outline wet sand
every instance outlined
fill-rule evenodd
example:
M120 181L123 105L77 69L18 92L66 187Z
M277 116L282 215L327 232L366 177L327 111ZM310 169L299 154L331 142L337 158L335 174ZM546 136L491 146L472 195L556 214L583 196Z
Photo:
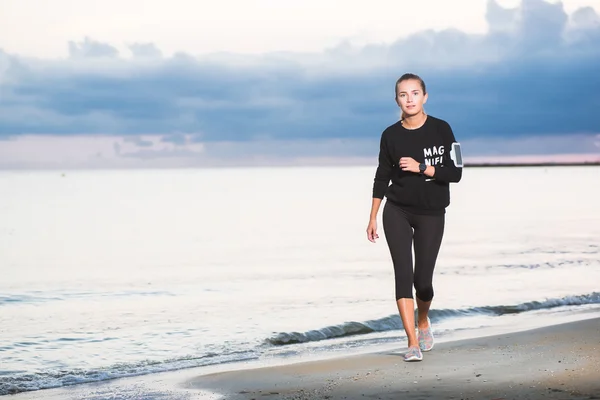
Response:
M305 362L283 366L217 373L193 378L184 385L189 388L200 388L222 394L227 399L402 399L600 399L600 318L586 320L514 333L437 344L431 352L424 353L424 361L407 363L402 360L402 351L352 356L320 361Z

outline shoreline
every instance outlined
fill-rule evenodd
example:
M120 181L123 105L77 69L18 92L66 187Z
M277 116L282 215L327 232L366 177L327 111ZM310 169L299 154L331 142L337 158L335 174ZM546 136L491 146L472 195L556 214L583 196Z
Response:
M572 167L595 166L600 166L600 162L543 162L535 163L537 162L525 163L502 163L465 163L464 166L466 168L487 168L510 167Z
M107 166L48 166L44 167L30 166L13 167L0 165L0 172L8 172L12 173L19 172L29 173L33 172L56 173L63 174L86 171L120 171L124 170L135 171L160 171L183 170L222 170L254 168L258 169L273 168L343 168L353 167L364 168L370 168L374 165L372 159L362 160L364 159L339 160L291 162L283 162L275 160L271 162L249 162L214 164L183 165L167 166L125 166L121 165ZM549 167L595 167L600 166L600 161L567 161L519 162L499 161L481 162L464 162L464 168L480 168Z
M410 363L403 361L404 344L356 354L341 354L331 357L270 364L254 362L185 369L19 393L0 396L12 400L65 400L104 399L121 400L139 398L158 400L186 400L190 399L219 400L281 399L288 400L373 398L382 400L438 398L443 399L600 399L600 316L595 311L591 317L539 327L496 334L446 340L440 340L432 351L424 354L423 361Z

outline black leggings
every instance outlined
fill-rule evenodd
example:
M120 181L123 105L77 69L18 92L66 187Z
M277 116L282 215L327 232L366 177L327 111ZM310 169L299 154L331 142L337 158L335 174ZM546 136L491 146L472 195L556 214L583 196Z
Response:
M395 290L396 300L403 298L413 298L412 287L414 283L417 298L426 302L432 300L434 294L432 281L436 261L443 237L445 221L445 215L418 215L407 212L387 200L383 212L383 226L393 263L395 279ZM415 265L413 274L413 266L412 253L413 237L414 241Z

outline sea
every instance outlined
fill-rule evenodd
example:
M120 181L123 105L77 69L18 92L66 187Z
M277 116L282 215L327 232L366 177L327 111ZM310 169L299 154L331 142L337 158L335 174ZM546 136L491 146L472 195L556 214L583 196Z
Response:
M245 363L281 363L304 358L323 358L389 346L401 350L407 343L394 298L393 270L379 214L379 241L371 244L366 236L375 166L180 168L174 169L0 171L0 395L39 390L193 368L200 374L207 368ZM447 208L445 233L434 276L435 295L430 316L438 340L519 330L600 316L600 166L540 166L536 167L464 167L462 182L451 185L451 205Z

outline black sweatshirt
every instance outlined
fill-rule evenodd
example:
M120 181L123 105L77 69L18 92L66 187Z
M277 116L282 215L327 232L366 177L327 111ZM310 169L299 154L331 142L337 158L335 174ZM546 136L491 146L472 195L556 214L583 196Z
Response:
M454 182L460 182L462 175L462 168L456 166L450 155L452 143L457 142L450 126L446 121L428 115L424 124L419 128L412 130L404 128L400 121L390 126L383 131L380 142L379 162L375 175L373 187L373 197L383 199L384 195L389 200L407 211L417 214L445 214L445 208L450 204L450 196L449 183ZM435 173L432 178L422 174L402 170L399 164L402 157L411 157L419 163L424 162L435 167ZM391 179L392 184L388 186Z

